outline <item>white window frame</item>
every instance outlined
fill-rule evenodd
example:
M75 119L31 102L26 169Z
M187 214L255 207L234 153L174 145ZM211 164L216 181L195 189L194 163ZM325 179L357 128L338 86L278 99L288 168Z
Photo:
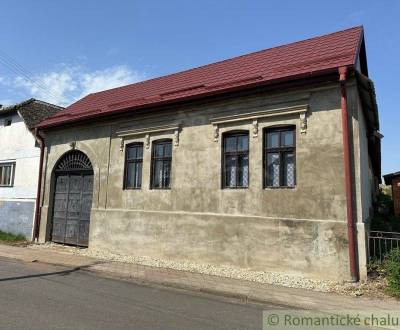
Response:
M11 171L9 179L7 183L6 184L4 176L6 176L5 175L3 170L0 170L0 187L12 187L14 186L14 182L15 172L16 162L14 161L10 161L12 162L0 162L0 168L11 166ZM4 183L3 181L4 179Z

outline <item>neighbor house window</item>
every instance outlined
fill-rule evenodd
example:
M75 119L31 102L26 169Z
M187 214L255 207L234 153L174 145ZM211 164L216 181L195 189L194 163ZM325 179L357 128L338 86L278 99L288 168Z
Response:
M172 150L172 140L160 140L158 141L154 141L152 145L152 159L151 168L152 172L151 179L151 188L156 189L166 189L170 188L171 184L171 172Z
M0 163L0 187L11 187L13 186L15 167L15 162L11 162L13 163Z
M249 138L247 132L224 134L223 139L223 188L247 188L249 184Z
M12 122L12 117L6 117L4 120L4 126L11 126Z
M264 187L295 187L295 127L285 127L281 128L266 129L264 133Z
M125 172L124 189L137 189L141 188L142 176L143 154L143 143L135 143L126 145L125 168Z

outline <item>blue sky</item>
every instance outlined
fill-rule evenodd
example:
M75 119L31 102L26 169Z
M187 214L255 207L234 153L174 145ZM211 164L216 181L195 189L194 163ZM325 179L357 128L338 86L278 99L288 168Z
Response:
M400 155L399 140L400 110L395 98L399 94L400 24L400 0L306 1L270 1L233 0L195 1L147 1L39 0L2 0L0 8L0 104L15 103L31 96L65 105L88 93L174 72L250 52L362 24L365 28L367 53L370 77L375 81L381 122L381 131L385 136L382 142L383 164L383 173L400 170Z

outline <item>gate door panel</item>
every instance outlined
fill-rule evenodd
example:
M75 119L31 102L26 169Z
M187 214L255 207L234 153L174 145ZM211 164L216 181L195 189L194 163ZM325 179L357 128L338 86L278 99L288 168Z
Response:
M77 244L78 233L79 229L79 223L81 203L82 185L83 180L81 175L69 175L69 186L66 223L65 238L65 243L70 244Z
M52 241L57 242L64 243L65 232L66 218L67 203L68 197L68 175L61 175L56 178L55 193L54 200L53 223L53 228Z
M88 246L90 215L91 208L92 202L93 180L93 175L83 176L83 185L81 201L80 218L78 236L78 245Z
M78 151L72 151L64 156L59 162L56 168L54 197L53 218L52 241L62 243L83 246L88 246L89 229L90 221L90 214L92 202L93 184L93 173L90 161L87 156Z

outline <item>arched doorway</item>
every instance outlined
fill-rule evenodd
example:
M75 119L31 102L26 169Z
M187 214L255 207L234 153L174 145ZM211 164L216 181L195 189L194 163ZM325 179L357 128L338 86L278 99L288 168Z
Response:
M53 242L82 246L88 246L89 228L93 189L93 170L92 165L88 157L84 153L74 150L65 154L58 162L55 167L54 174L55 185L54 186L52 228L52 234L51 238Z

